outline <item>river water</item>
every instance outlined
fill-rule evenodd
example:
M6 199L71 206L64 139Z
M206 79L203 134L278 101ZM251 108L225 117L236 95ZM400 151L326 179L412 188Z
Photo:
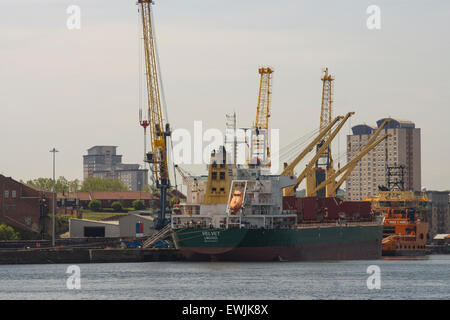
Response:
M450 255L432 255L422 259L324 262L217 263L167 262L97 264L79 264L81 289L68 289L67 282L71 274L66 273L69 265L56 264L50 265L0 265L0 299L163 299L253 299L408 299L450 299ZM379 266L379 289L368 289L368 278L378 275L366 272L371 265ZM369 285L378 283L370 281ZM69 285L75 283L70 280Z

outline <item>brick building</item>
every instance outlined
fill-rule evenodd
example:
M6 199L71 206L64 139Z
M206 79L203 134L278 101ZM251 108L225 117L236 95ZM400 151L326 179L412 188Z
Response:
M100 201L103 208L111 208L112 203L116 201L120 202L123 208L131 208L134 200L142 200L146 208L159 208L160 203L159 200L159 195L155 195L147 192L120 191L96 191L92 192L82 192L72 193L69 195L58 194L58 203L63 199L67 197L74 199L79 207L87 209L90 201L92 200L96 200ZM186 200L186 196L180 192L175 190L170 190L167 195L167 201L169 202L172 197L179 198L181 201ZM58 213L63 213L62 211L58 211Z
M123 208L128 208L132 207L132 202L135 200L142 200L146 208L157 207L159 203L159 198L147 192L140 192L126 191L122 192L104 191L96 191L92 192L78 192L70 195L74 198L79 199L79 203L80 207L87 209L90 201L92 200L96 200L100 201L103 208L110 208L113 202L118 201L121 203ZM58 197L62 197L59 194Z
M39 233L46 232L45 227L45 218L48 212L52 212L52 193L37 190L19 182L11 178L0 175L0 222L9 225L18 230L29 231Z

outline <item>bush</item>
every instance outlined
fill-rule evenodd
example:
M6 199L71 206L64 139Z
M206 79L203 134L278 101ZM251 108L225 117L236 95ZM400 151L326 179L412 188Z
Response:
M19 233L15 232L13 228L4 224L0 224L0 240L19 240L20 238Z
M132 203L133 206L135 210L141 210L145 209L145 206L142 200L134 200Z
M122 211L123 209L122 205L119 201L115 201L111 204L111 208L112 207L114 211Z
M90 210L98 212L99 211L101 211L101 202L97 200L92 200L90 201L88 206Z

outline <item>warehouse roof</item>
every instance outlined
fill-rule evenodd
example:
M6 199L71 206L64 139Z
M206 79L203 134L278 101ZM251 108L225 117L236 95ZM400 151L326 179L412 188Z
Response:
M119 221L100 221L96 220L82 219L71 218L70 220L75 221L86 222L100 224L117 225L119 225Z
M438 234L432 239L435 240L439 240L450 239L450 234Z

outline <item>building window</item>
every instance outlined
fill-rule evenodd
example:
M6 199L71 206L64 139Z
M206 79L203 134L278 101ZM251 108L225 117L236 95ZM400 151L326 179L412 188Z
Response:
M12 198L16 198L16 190L12 190L11 192L11 196Z
M9 198L9 190L5 190L4 193L4 198Z
M220 172L220 180L225 180L225 172Z
M212 172L212 179L215 180L217 179L217 172Z

